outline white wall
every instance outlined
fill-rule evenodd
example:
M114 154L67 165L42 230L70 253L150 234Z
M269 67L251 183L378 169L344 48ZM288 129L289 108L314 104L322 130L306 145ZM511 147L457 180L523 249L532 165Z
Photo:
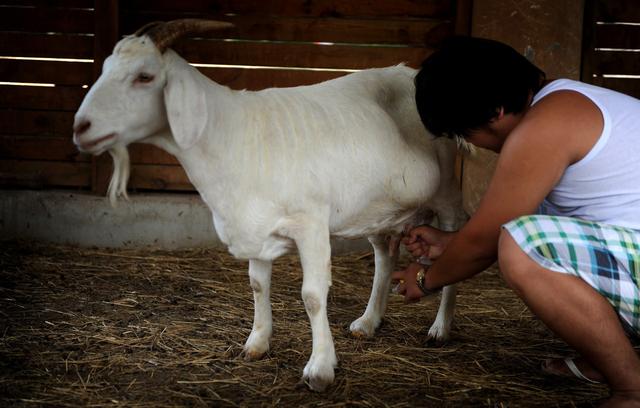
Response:
M175 248L191 246L208 246L220 244L212 225L210 213L197 195L174 195L164 194L134 195L129 202L121 201L114 210L105 198L87 194L56 191L2 191L0 201L0 236L5 239L31 239L56 243L106 247L137 246L151 245L166 248Z
M0 240L19 239L83 246L112 247L142 247L146 246L169 249L192 247L213 247L221 244L214 230L210 212L197 194L132 194L130 201L119 201L117 208L112 208L106 198L90 194L53 191L1 190L0 195ZM335 240L331 243L335 254L370 248L366 240Z

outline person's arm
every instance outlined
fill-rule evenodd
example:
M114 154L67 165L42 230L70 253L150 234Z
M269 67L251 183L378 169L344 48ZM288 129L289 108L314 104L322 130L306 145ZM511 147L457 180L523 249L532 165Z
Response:
M502 149L493 178L476 212L462 229L454 235L444 251L427 271L425 277L425 287L432 289L455 283L471 277L489 267L497 258L498 242L501 225L519 216L534 213L538 206L559 180L568 166L584 157L594 145L602 131L602 117L598 108L587 98L575 92L561 91L548 95L531 109L507 139Z

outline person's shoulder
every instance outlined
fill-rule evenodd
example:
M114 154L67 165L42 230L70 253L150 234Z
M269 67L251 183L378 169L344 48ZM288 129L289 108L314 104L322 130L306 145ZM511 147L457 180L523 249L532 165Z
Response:
M602 114L598 106L589 98L583 94L575 90L565 89L560 89L547 94L528 110L522 124L534 125L538 130L543 129L547 132L553 133L558 132L578 132L597 128L599 124L601 129Z
M516 137L524 139L532 145L538 145L542 144L566 151L572 164L585 155L595 143L603 130L603 117L601 111L593 101L583 94L574 90L561 89L551 92L543 97L527 111L523 119L514 133Z

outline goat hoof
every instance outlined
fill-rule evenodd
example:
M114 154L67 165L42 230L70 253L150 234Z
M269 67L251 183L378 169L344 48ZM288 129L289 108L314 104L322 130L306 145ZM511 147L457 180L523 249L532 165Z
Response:
M302 379L306 382L311 390L318 392L324 391L334 380L334 370L337 365L337 359L335 355L335 351L331 349L331 353L320 355L312 353L311 357L307 363L303 371L303 375Z
M445 330L440 327L431 327L431 329L429 330L426 343L431 346L441 346L445 344L449 339L450 335L449 330Z
M365 333L361 331L355 330L351 330L351 336L355 338L365 338L369 336Z
M424 345L425 347L438 348L445 346L448 341L448 339L438 338L429 336L426 340Z
M334 369L329 365L313 365L307 364L304 370L303 379L308 385L310 389L317 392L321 392L325 391L327 387L333 383L334 379Z
M260 359L264 356L265 352L251 351L249 351L245 350L243 354L244 354L244 360L247 361L255 361Z
M372 337L375 333L376 330L379 325L379 321L377 325L371 319L367 319L362 317L351 323L350 327L350 331L352 336L357 338L361 338Z
M245 361L252 361L257 360L261 358L268 352L269 348L269 341L270 333L266 333L258 331L252 331L246 342L244 346L243 352Z
M268 351L270 347L258 347L245 345L243 352L245 362L246 361L253 361L261 359Z

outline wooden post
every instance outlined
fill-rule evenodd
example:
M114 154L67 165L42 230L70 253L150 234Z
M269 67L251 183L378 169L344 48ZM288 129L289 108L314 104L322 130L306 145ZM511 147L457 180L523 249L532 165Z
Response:
M472 0L455 0L455 14L454 33L457 35L471 35L472 12L473 2ZM464 174L464 158L460 152L456 156L455 171L457 179L462 190Z
M457 35L470 35L471 33L472 12L473 0L455 0L455 18L454 33Z
M584 4L582 40L582 55L580 79L581 81L601 86L603 85L600 77L593 77L596 73L595 60L595 54L594 50L595 46L595 37L596 27L594 21L595 9L596 7L595 0L586 0Z
M94 52L93 75L94 81L99 77L102 69L103 62L111 53L115 44L119 38L119 13L118 0L95 0L94 7L95 22L94 39ZM110 165L110 161L107 155L104 154L100 156L92 158L92 175L91 182L93 192L100 195L105 195L108 188Z

